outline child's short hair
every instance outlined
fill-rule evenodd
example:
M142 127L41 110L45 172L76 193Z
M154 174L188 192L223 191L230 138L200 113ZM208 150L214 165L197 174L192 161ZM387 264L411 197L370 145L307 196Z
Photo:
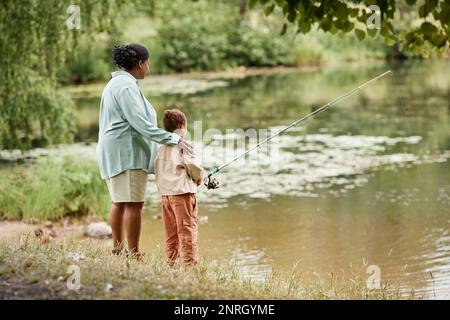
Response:
M180 129L183 125L186 125L187 120L185 114L181 111L177 109L169 109L164 112L163 119L163 125L165 130L169 132L174 132L176 129Z

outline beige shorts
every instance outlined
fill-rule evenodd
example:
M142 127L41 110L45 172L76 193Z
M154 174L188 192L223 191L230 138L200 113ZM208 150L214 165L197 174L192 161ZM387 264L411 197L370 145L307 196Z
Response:
M145 198L146 188L147 190L148 173L141 169L131 169L123 172L113 177L105 180L106 181L112 202L116 203L119 202L144 202Z

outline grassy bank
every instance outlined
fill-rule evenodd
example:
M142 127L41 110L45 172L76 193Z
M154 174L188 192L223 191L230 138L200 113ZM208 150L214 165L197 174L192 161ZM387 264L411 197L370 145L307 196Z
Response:
M334 276L322 281L318 279L312 283L305 282L297 272L270 275L264 283L243 279L231 263L202 260L197 267L186 270L182 268L168 269L165 265L162 252L158 251L146 254L142 263L125 257L112 257L103 242L91 240L73 240L69 238L59 239L49 244L41 244L31 233L0 241L0 289L7 283L9 287L21 288L16 294L16 298L27 297L32 299L35 292L35 298L104 299L263 299L400 299L399 290L385 286L379 290L366 290L365 277L356 275L351 279L339 279ZM71 274L66 272L71 264L80 268L80 290L67 290L67 280ZM7 291L1 290L4 298L8 298Z
M32 164L12 166L2 170L2 178L0 182L0 220L23 220L29 222L39 222L47 220L58 220L65 216L88 216L105 218L110 205L110 201L105 183L100 176L97 163L91 160L71 156L59 157L46 157Z

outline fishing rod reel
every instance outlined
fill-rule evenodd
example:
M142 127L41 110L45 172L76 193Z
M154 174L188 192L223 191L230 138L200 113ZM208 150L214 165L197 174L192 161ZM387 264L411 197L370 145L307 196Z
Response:
M207 189L215 189L219 188L219 182L216 178L212 178L211 180L211 176L208 175L208 179L206 183L205 181L205 187L206 185Z
M213 174L217 173L219 170L216 168L215 168L208 174L207 179L204 184L207 188L208 189L215 189L219 188L219 182L216 178L212 178Z

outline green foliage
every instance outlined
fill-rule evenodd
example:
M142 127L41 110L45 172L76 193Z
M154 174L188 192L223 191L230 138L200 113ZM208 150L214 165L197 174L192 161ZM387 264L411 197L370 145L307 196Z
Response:
M71 1L53 0L49 1L27 0L22 1L6 0L2 2L0 13L0 64L2 68L0 75L0 148L17 148L26 149L32 147L32 141L39 140L45 143L63 141L70 141L74 127L71 114L72 104L61 95L56 93L55 71L67 55L76 45L78 36L83 33L90 33L104 30L113 24L114 18L126 2L118 0L112 1L82 0L77 2L80 7L81 29L69 30L66 25L67 16L66 11Z
M269 32L264 32L258 31L249 26L244 25L234 30L229 33L229 45L226 56L230 61L230 63L241 66L273 66L289 64L289 56L290 50L289 39Z
M289 60L292 64L299 65L303 65L320 64L321 62L344 61L351 61L369 59L373 58L378 59L383 59L392 54L392 48L386 45L380 37L373 39L367 39L359 43L356 35L351 34L343 36L337 35L332 35L321 30L313 30L305 35L299 34L293 46L292 46Z
M159 3L155 13L161 20L158 30L158 40L156 44L160 51L159 56L160 61L169 68L178 72L186 71L196 69L204 70L219 69L223 69L228 42L227 35L230 29L236 26L236 22L231 11L231 7L225 4L218 4L213 7L207 1L190 2L178 1Z
M335 60L340 59L348 60L370 58L384 58L390 56L402 56L407 52L417 56L408 48L398 45L396 36L391 32L385 37L385 28L389 25L381 19L381 30L366 28L365 23L370 14L364 15L365 19L358 20L347 17L360 11L350 8L337 1L330 7L335 8L338 18L328 19L324 16L316 23L296 17L291 24L283 24L286 14L283 10L279 10L273 1L263 1L266 5L262 8L243 13L238 10L238 1L232 1L218 4L207 0L201 0L194 2L176 1L158 4L153 12L153 17L157 17L156 30L158 34L154 40L149 41L154 64L158 72L177 71L223 69L236 66L264 66L318 64L323 60L331 59ZM400 30L406 30L413 23L402 23L401 17L395 17L395 24L401 26ZM304 1L298 5L300 11L305 12L304 3L309 1ZM404 13L411 9L406 3L401 9ZM283 29L283 34L278 33Z
M71 140L75 131L74 114L73 102L63 94L56 91L51 82L41 77L37 77L27 72L24 74L18 74L13 71L10 76L15 78L2 81L1 91L0 128L0 146L29 148L44 143L59 143ZM24 77L26 73L30 77Z
M57 220L67 215L78 216L88 215L100 217L106 217L110 202L105 183L100 177L96 161L82 160L67 156L61 159L42 159L29 167L23 167L19 166L7 172L2 172L2 179L0 183L0 219L22 219L26 221L43 221L48 219Z
M117 22L121 26L126 25L125 31L119 36L99 37L92 58L82 58L87 63L82 66L74 59L70 60L60 73L60 79L66 81L80 81L103 80L109 78L109 73L92 72L88 70L97 70L97 65L104 66L110 63L111 38L117 43L139 42L145 44L150 53L150 72L161 73L180 72L192 70L221 70L238 66L265 66L318 64L326 60L349 60L369 58L383 58L397 53L386 45L379 36L370 32L366 40L357 45L357 37L352 34L345 35L326 33L307 24L303 32L297 35L290 27L283 36L278 33L284 19L280 12L274 13L266 19L262 10L240 13L236 3L230 2L214 5L213 1L200 0L196 3L180 0L172 2L159 2L151 12L151 18L146 12L146 5L139 9L140 14L130 15L126 20ZM94 50L88 40L84 39L80 41L79 51ZM64 74L71 75L64 78Z
M76 51L67 58L67 62L58 69L56 74L58 82L62 84L76 84L87 83L94 80L104 80L108 79L113 68L111 61L111 46L109 42L97 42L97 45L93 46L89 40L85 39L80 44Z
M159 35L162 52L161 57L167 66L179 72L192 69L218 69L224 59L224 55L228 45L227 38L227 23L230 22L226 13L219 14L221 10L229 10L229 7L218 4L214 11L208 10L208 14L204 14L207 9L208 3L204 1L200 1L195 3L186 3L182 5L180 1L174 1L172 2L163 4L160 10L161 22L161 26L159 30Z
M258 3L264 7L266 14L270 14L275 6L282 10L285 20L285 25L295 25L298 32L306 33L314 24L326 32L334 33L338 32L347 33L353 30L360 41L364 39L366 33L372 36L379 30L370 29L366 21L375 13L368 6L375 5L379 7L381 16L379 33L388 45L398 44L405 50L415 53L419 53L425 49L432 49L441 53L449 48L450 40L450 3L446 0L423 0L418 3L414 0L406 0L407 4L412 7L416 16L422 23L417 27L408 26L406 31L396 30L393 23L401 7L402 11L406 10L399 1L391 0L349 1L281 0L249 0L249 7L252 8ZM283 32L287 29L283 27ZM354 29L357 24L358 28Z
M271 30L261 31L253 28L241 21L242 17L233 5L203 0L191 3L182 1L175 1L159 4L154 14L162 20L158 29L158 42L151 42L150 48L160 49L157 55L158 62L178 72L193 70L207 70L222 69L235 66L272 66L282 64L286 64L289 50L289 41Z

